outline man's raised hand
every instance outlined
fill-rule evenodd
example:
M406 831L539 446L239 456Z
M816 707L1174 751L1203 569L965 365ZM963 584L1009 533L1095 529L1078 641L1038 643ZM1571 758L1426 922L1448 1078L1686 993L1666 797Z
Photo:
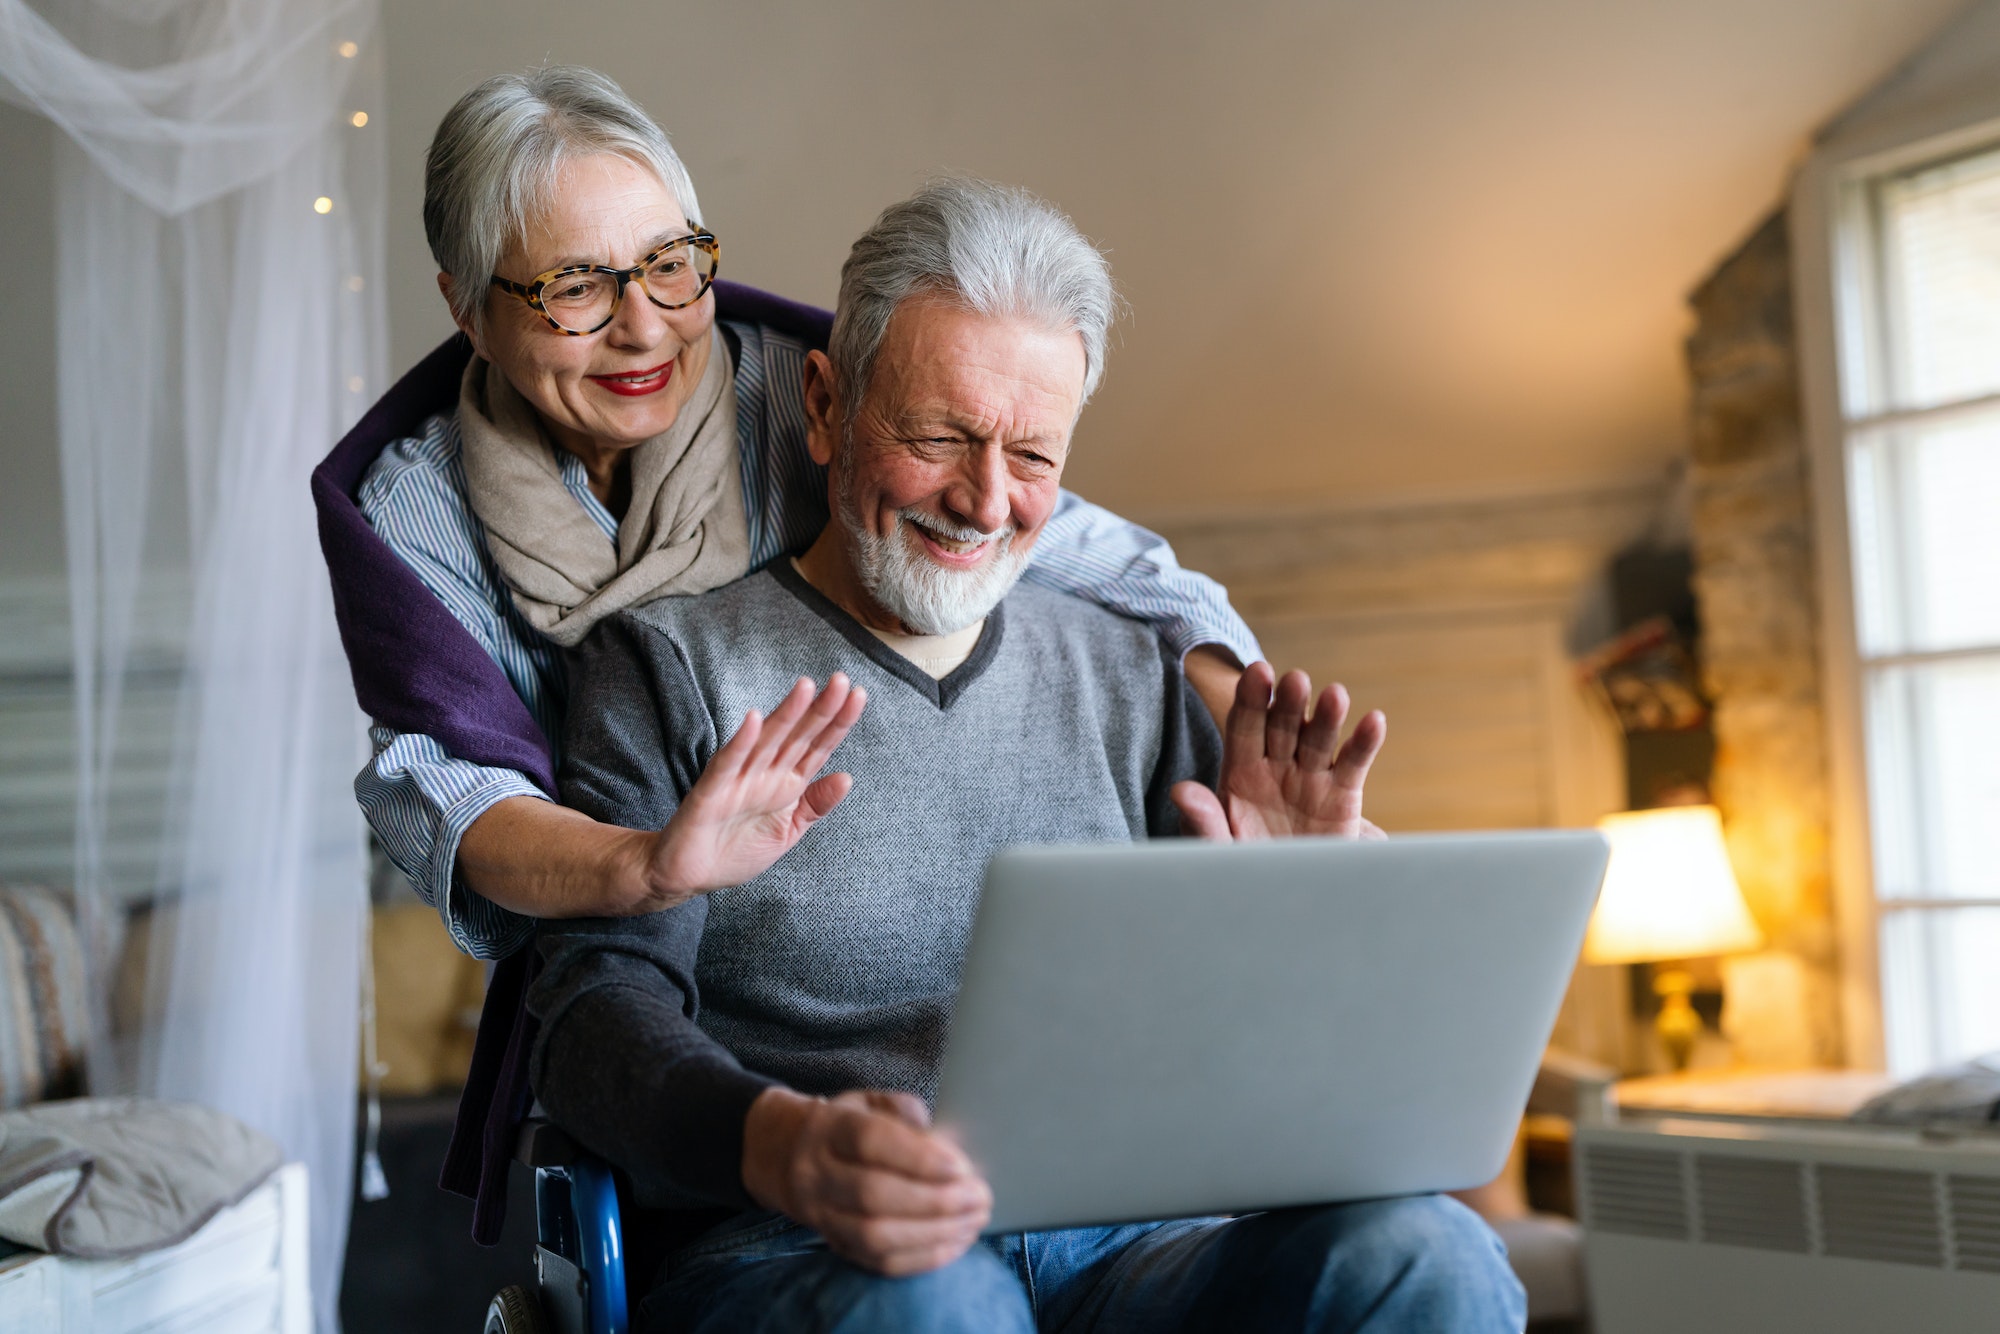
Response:
M1217 791L1191 781L1178 784L1171 793L1188 832L1208 839L1241 840L1304 835L1330 835L1370 839L1385 837L1362 813L1365 778L1387 735L1386 717L1378 710L1366 714L1343 743L1340 735L1350 707L1347 690L1338 683L1328 684L1313 708L1311 683L1303 672L1291 671L1274 684L1271 665L1258 661L1243 673L1224 731L1224 753Z
M837 672L819 692L810 679L802 678L767 718L750 710L736 734L716 752L667 825L654 839L646 873L663 907L693 894L744 883L770 867L819 819L831 812L850 790L852 780L845 772L816 776L861 715L867 696Z

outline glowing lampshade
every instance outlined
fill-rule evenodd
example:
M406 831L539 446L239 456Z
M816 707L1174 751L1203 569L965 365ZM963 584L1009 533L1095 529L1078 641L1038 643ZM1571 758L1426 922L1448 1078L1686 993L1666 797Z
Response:
M1584 960L1597 964L1645 962L1755 950L1763 944L1763 936L1747 909L1726 853L1718 811L1712 805L1655 809L1611 815L1598 822L1612 849L1604 884L1585 941Z

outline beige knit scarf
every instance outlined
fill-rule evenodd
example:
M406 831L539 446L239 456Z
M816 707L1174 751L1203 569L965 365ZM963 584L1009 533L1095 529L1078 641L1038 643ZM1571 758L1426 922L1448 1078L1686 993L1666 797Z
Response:
M733 367L726 341L712 331L707 368L692 396L666 431L635 446L630 455L631 497L614 547L562 483L558 456L533 408L491 364L475 355L462 380L459 416L470 505L485 529L487 544L518 608L532 626L562 647L576 645L599 619L663 595L703 593L745 575L749 558L748 527L741 494Z

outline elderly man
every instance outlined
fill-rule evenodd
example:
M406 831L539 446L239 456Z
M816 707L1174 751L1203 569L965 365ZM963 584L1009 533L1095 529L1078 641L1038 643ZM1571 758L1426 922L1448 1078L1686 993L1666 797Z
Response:
M1346 696L1330 686L1308 718L1310 685L1296 672L1275 685L1262 663L1245 673L1225 745L1153 631L1067 596L1014 583L1055 503L1076 417L1100 377L1113 297L1103 259L1059 213L1020 191L947 180L886 211L847 260L830 352L810 357L805 379L812 456L828 466L832 520L809 550L711 594L657 601L606 620L574 658L564 800L603 821L653 828L700 795L697 781L742 719L754 738L764 706L789 723L809 706L798 678L844 678L869 700L839 754L848 773L816 777L819 754L760 756L772 771L794 765L794 790L773 808L770 842L796 846L746 883L647 917L545 923L534 1085L551 1116L625 1172L641 1204L670 1211L676 1245L644 1311L648 1328L716 1330L1519 1329L1523 1302L1495 1237L1462 1205L1435 1198L986 1238L990 1191L960 1150L928 1125L945 1028L986 858L1006 843L1124 841L1190 830L1217 838L1293 832L1365 833L1360 789L1385 727L1372 713L1340 744Z

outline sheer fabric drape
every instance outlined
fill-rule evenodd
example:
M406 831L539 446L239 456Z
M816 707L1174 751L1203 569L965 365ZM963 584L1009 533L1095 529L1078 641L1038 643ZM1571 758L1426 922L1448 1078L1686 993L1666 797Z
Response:
M267 1130L312 1171L312 1272L319 1329L334 1330L352 1170L358 971L365 917L365 840L349 788L366 746L334 625L307 487L310 468L383 387L386 367L381 258L383 215L377 0L73 0L41 8L0 0L0 92L59 126L54 319L79 741L76 889L107 997L129 886L114 884L104 854L121 819L130 753L122 706L135 663L134 620L154 600L188 590L172 778L150 917L151 1002L128 1054L110 1044L108 1002L92 1050L92 1085L206 1102ZM36 317L10 305L0 318Z

